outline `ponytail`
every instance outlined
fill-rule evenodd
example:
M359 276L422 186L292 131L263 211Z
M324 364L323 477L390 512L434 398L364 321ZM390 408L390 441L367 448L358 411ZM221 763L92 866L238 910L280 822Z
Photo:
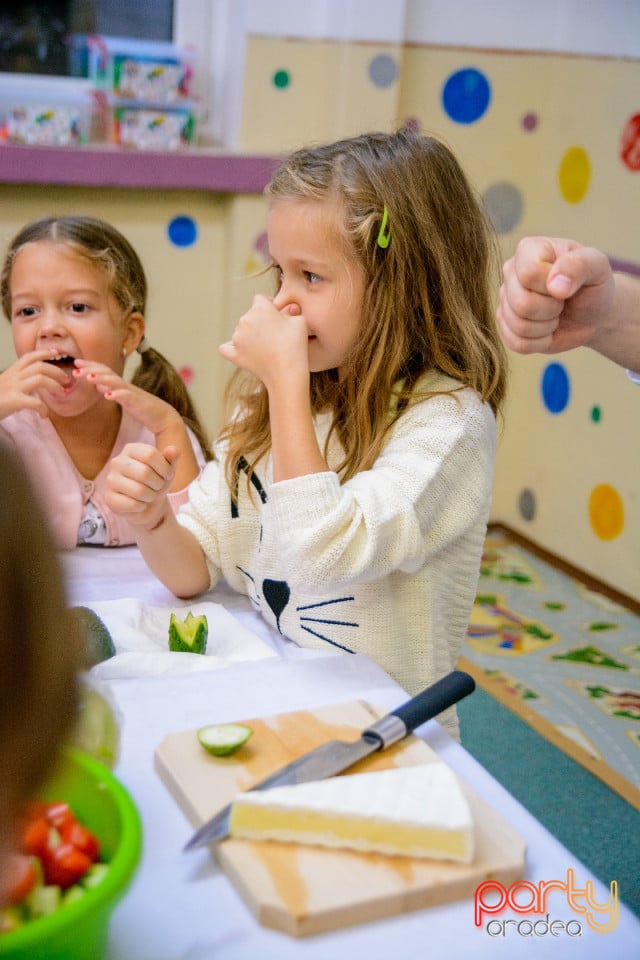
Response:
M150 347L144 338L138 349L140 353L140 363L132 378L133 385L145 390L170 404L180 415L188 428L192 431L199 443L205 462L211 461L214 457L208 438L186 386L175 368L158 350Z

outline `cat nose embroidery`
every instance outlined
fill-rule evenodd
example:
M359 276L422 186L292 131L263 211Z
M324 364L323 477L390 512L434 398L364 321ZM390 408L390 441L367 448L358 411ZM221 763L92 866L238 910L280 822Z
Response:
M262 581L262 587L263 595L269 606L276 618L276 621L279 632L282 632L280 628L280 616L288 604L291 594L290 589L286 581L266 579Z

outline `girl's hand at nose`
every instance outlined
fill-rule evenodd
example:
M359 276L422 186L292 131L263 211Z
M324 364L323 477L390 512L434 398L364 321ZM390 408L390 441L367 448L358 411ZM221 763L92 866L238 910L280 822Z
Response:
M289 305L280 312L268 297L259 294L254 297L251 308L238 321L231 340L219 346L219 353L238 367L248 370L260 379L268 389L272 383L276 383L283 377L289 377L296 371L309 378L308 353L308 331L305 319L295 305Z
M41 393L62 396L64 392L64 385L68 379L65 371L46 361L56 355L55 350L48 348L25 353L9 367L0 373L0 420L21 409L33 409L43 418L48 417L48 409Z

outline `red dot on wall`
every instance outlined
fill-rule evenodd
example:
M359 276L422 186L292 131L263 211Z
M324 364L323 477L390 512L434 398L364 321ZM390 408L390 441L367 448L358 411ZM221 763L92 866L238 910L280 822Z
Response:
M620 158L625 166L630 170L634 172L640 171L640 112L629 118L623 129L620 144Z
M179 375L182 380L187 386L191 384L195 377L195 372L191 366L181 366L178 371Z

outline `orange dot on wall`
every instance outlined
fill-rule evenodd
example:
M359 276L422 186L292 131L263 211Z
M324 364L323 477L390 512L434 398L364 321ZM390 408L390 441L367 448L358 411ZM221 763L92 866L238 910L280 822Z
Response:
M624 527L624 507L622 499L616 489L608 484L600 484L592 489L589 499L589 518L591 526L598 537L603 540L611 540L619 536Z

